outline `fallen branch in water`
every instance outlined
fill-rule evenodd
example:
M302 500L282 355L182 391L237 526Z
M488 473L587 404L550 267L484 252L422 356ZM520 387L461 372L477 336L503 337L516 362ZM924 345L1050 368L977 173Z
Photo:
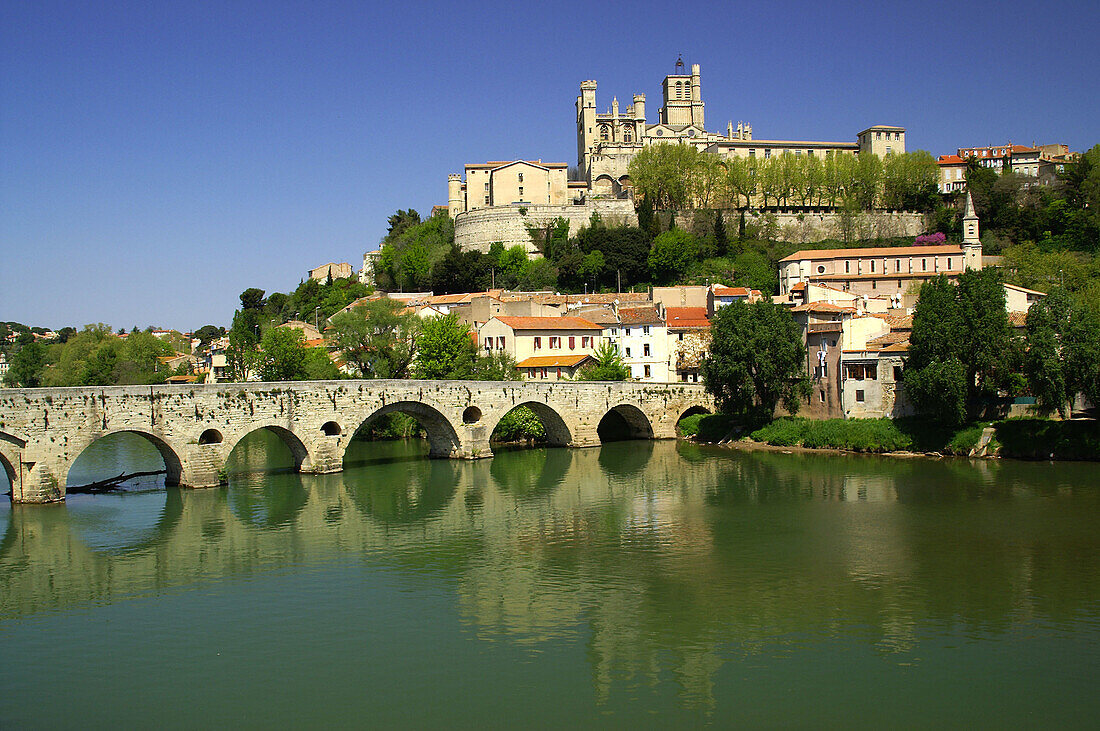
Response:
M114 492L121 490L121 483L134 478L147 476L162 475L167 474L167 470L163 470L136 472L127 474L123 473L115 477L109 478L91 483L87 485L70 487L65 490L70 494L98 494Z

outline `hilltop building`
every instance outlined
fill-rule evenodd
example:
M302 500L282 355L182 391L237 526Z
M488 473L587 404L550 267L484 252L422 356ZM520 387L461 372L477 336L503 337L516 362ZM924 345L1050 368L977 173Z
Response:
M531 254L537 251L529 240L528 231L563 217L575 228L585 224L593 213L598 213L607 221L634 223L636 219L631 199L633 186L628 169L631 160L647 145L669 142L691 144L701 151L725 157L768 158L789 152L797 156L820 156L864 153L882 155L905 152L905 128L878 124L861 131L854 142L832 142L797 140L754 139L752 124L727 122L725 133L707 130L699 64L687 68L681 59L662 83L663 103L653 124L648 120L645 94L634 94L631 105L622 107L616 97L606 111L597 111L596 80L582 81L576 101L577 168L570 172L567 163L525 159L467 164L462 174L449 174L447 210L456 223L456 241L462 249L487 250L491 242L526 246Z

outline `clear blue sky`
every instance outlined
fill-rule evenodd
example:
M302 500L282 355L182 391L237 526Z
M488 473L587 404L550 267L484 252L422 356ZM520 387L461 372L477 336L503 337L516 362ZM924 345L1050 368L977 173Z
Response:
M758 138L849 140L871 123L907 126L909 148L944 154L964 145L1065 142L1078 151L1100 142L1100 4L1091 2L909 3L503 3L241 2L68 2L8 0L0 5L0 319L56 327L102 321L117 327L159 325L186 330L208 323L228 325L243 288L291 291L311 266L343 260L360 267L363 251L376 248L393 210L412 207L424 213L446 201L446 176L468 161L538 158L575 164L574 102L580 80L598 80L598 107L645 92L652 122L658 113L661 80L682 52L686 64L700 63L708 128L723 131L728 119L750 121Z

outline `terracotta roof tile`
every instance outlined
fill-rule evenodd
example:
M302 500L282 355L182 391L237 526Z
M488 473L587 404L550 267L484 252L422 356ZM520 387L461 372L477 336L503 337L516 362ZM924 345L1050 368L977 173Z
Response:
M601 326L588 320L577 317L534 317L500 316L496 319L514 330L602 330Z
M587 359L593 359L591 355L585 354L576 354L572 355L536 356L525 359L515 365L519 368L544 367L573 367L578 365Z
M710 322L707 318L707 312L705 307L669 307L665 309L666 315L666 323L669 328L676 328L680 329L689 328L710 328Z
M963 255L962 245L941 245L939 246L905 246L839 249L805 250L796 252L782 259L781 262L806 260L811 259L837 259L879 256L916 256L940 254Z
M856 308L849 306L843 306L822 302L814 302L796 306L791 310L794 312L811 312L834 313L852 313L856 312Z
M662 324L663 322L655 306L650 305L645 307L625 308L620 307L618 311L620 320L623 325L658 324Z

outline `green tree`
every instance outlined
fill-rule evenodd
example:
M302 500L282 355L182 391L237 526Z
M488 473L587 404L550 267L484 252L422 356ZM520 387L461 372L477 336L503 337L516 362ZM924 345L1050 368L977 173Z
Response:
M715 218L713 235L714 239L715 255L719 257L725 257L729 252L729 237L723 219L721 210L717 210Z
M521 375L516 367L514 359L508 354L501 351L492 351L474 359L470 375L470 380L497 381L514 381L521 380Z
M427 319L422 322L416 335L416 350L415 373L417 378L426 379L467 379L471 377L477 349L468 327L459 320L457 314L452 313L445 316Z
M625 381L631 376L629 367L624 364L618 349L611 341L604 341L597 349L594 354L596 362L583 367L578 374L579 380L590 381Z
M645 147L631 160L628 170L636 194L651 201L657 210L684 209L692 205L700 190L699 177L704 176L704 155L692 145L673 143L662 143Z
M275 327L267 330L262 337L258 365L259 377L264 381L289 381L306 380L308 376L305 369L306 349L303 343L303 335L301 330L288 327Z
M734 258L735 284L739 286L760 290L764 295L770 295L776 292L778 288L778 271L776 265L763 253L753 250L747 250Z
M694 235L679 229L673 229L663 233L655 239L647 258L649 270L655 282L663 284L672 283L683 277L698 257L698 241Z
M333 344L341 353L344 360L357 375L364 378L407 378L416 355L415 337L419 324L419 319L415 314L405 312L403 303L384 297L369 301L346 312L337 314L332 318L330 331Z
M10 387L37 388L42 384L42 375L47 366L47 356L46 347L37 341L24 345L13 357L9 369L4 378L4 384Z
M790 313L781 307L765 301L748 304L738 301L717 310L711 324L711 351L704 361L702 371L706 390L714 396L719 408L724 412L753 420L770 419L780 401L790 413L797 413L801 399L809 398L810 386L805 372L806 352L800 328Z
M1068 416L1076 395L1081 392L1096 394L1096 384L1100 382L1100 324L1089 309L1073 301L1069 293L1060 287L1031 306L1028 312L1025 361L1025 370L1031 392L1036 396L1039 408L1048 413L1056 411L1064 418Z
M978 416L984 404L1006 382L1008 374L1006 367L1011 344L1003 288L998 273L990 268L979 271L970 270L960 275L957 286L941 275L923 284L913 320L913 327L904 378L907 395L919 412L945 423L958 424Z

